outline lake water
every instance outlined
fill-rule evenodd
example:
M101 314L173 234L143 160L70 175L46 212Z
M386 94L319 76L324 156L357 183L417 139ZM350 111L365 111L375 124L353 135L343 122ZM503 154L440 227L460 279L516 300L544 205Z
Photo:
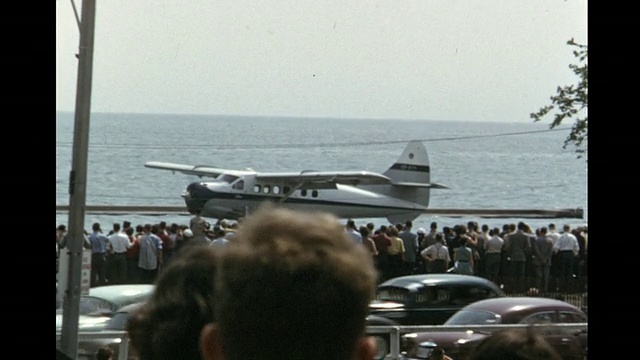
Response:
M563 149L562 144L569 130L548 131L548 124L526 122L518 123L300 118L98 113L91 115L87 183L87 205L185 205L180 194L196 177L145 168L146 161L162 161L189 164L205 164L224 168L241 169L249 167L257 171L344 170L363 170L383 172L395 161L409 140L423 140L429 153L432 181L448 185L450 190L432 190L430 208L540 209L583 208L587 214L587 167L584 159L577 159L572 148ZM71 168L74 120L72 112L58 112L56 116L56 204L69 204L68 179ZM94 221L102 222L104 231L110 229L113 222L131 221L134 225L161 221L188 223L188 216L158 216L124 215L85 215L85 225L88 230ZM437 221L444 226L475 220L493 227L522 219L441 218L425 214L414 221L415 227L427 227L431 221ZM587 219L526 219L534 227L546 225L550 222L582 225ZM56 214L56 224L67 224L67 214ZM377 224L385 223L387 219L357 219L358 224L372 221Z

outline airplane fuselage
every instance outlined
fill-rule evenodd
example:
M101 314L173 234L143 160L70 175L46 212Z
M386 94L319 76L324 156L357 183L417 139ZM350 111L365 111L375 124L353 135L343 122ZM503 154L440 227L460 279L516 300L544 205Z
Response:
M296 189L283 184L259 182L249 177L242 177L231 182L221 181L191 183L183 195L187 206L190 211L200 209L203 216L215 218L236 219L250 213L266 201L277 203L294 210L309 211L322 211L331 213L340 218L366 218L387 217L393 215L399 216L420 213L424 212L428 208L420 204L388 196L371 190L371 185L366 189L348 185L336 184L334 188L315 189L307 189L303 187ZM407 217L412 218L416 215Z

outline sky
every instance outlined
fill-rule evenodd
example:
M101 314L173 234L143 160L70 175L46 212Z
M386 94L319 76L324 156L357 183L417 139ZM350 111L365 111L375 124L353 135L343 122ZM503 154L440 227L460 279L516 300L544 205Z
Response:
M103 112L193 114L472 121L532 122L529 114L548 104L557 87L578 83L578 77L567 67L576 60L567 41L572 39L587 45L587 0L405 0L401 1L335 0L191 0L187 1L107 0L96 3L91 111ZM79 31L71 1L56 0L56 111L74 111L78 65ZM80 16L82 0L73 0Z

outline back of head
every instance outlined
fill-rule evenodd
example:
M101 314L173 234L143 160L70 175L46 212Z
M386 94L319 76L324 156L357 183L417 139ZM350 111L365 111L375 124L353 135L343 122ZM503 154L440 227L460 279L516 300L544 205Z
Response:
M482 341L474 350L471 356L471 360L493 360L497 359L504 360L562 360L560 356L549 344L543 337L535 333L530 329L510 329L496 332L491 336Z
M228 246L221 260L217 280L215 306L225 359L348 359L353 355L360 338L365 332L365 319L375 290L376 274L372 259L363 246L354 243L345 232L338 219L329 214L296 212L267 205L251 215L237 232L236 240Z
M131 316L127 325L132 345L141 360L164 360L175 359L198 360L202 359L199 348L199 338L202 328L215 320L213 309L213 300L217 259L216 249L211 247L201 247L197 248L186 248L175 257L170 264L160 274L152 298L138 311Z
M97 350L96 355L95 353L96 360L108 360L112 359L113 351L110 347L106 346L103 346Z

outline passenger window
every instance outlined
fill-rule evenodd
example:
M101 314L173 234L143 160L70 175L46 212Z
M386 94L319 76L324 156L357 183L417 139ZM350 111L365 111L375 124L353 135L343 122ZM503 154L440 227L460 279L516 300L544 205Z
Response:
M317 196L318 198L318 192L317 190L313 190L312 193L312 197L316 198Z
M439 289L437 290L437 294L436 303L439 304L448 304L451 297L451 295L448 289Z
M254 185L253 189L254 193L259 193L261 190L261 186L259 185Z
M521 323L526 324L549 324L554 323L554 312L544 312L542 313L538 313L531 315L524 319Z
M244 186L244 180L240 180L233 185L233 189L238 190L243 190Z
M581 314L568 312L560 312L558 322L561 323L585 323L587 322L587 318Z
M288 186L284 186L283 188L283 192L286 194L288 194L290 191L290 187Z
M271 188L270 187L269 185L265 185L263 189L263 193L267 194L270 193Z
M306 198L307 194L307 190L306 189L302 189L304 190L301 190L301 196L305 196Z
M276 186L273 186L273 193L276 194L280 194L280 187L278 185L274 185Z

